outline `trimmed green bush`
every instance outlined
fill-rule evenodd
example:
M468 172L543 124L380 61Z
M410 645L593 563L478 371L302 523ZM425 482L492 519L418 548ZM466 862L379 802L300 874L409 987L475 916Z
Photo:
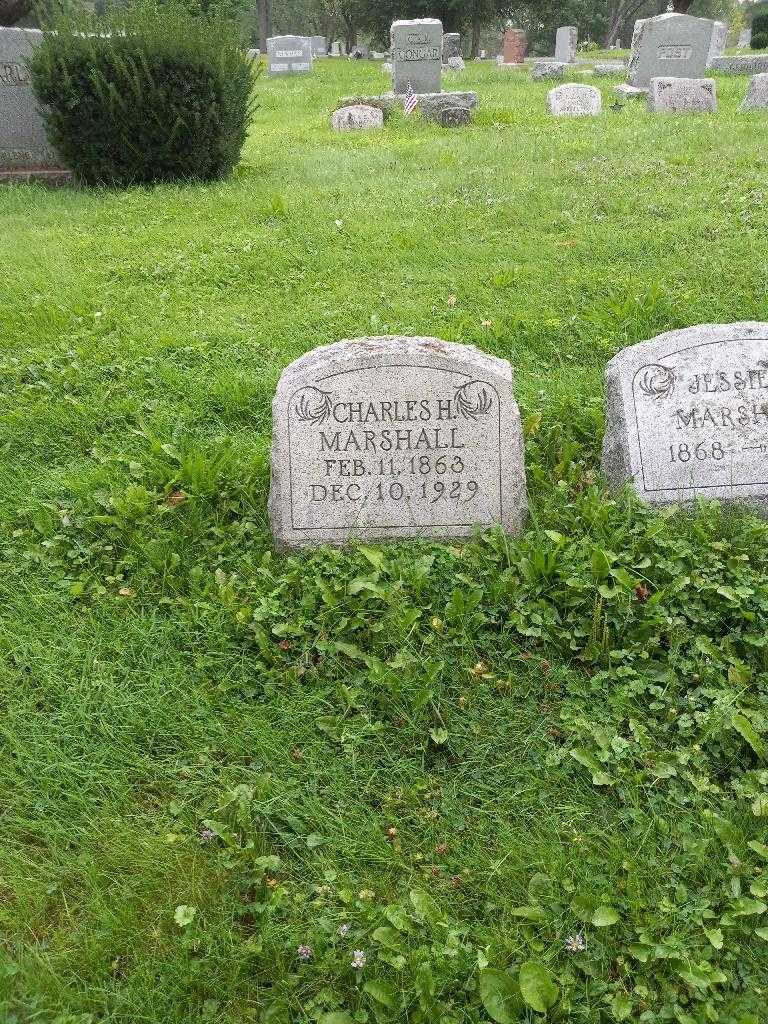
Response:
M251 97L255 72L232 23L204 15L194 16L173 5L158 9L136 8L97 26L96 31L70 20L57 22L30 59L32 86L44 107L49 138L78 178L85 184L122 185L193 179L202 181L225 177L238 162L253 108Z
M750 45L752 50L760 50L768 48L768 30L762 31L752 35Z

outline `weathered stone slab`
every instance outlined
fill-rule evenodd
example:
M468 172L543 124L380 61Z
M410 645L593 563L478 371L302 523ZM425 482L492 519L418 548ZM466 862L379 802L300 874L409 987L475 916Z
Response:
M734 56L721 56L713 58L709 66L711 70L726 74L751 74L768 73L768 54L758 54L754 55Z
M474 91L458 92L446 92L420 95L418 108L424 118L438 120L441 112L445 109L463 107L471 111L477 107L478 101L478 94Z
M310 37L313 58L326 57L328 53L327 41L325 36L316 35Z
M565 69L567 65L561 62L547 61L535 61L531 68L531 77L535 80L546 80L550 79L555 80L563 78Z
M450 59L462 56L461 45L461 38L460 33L455 32L443 33L442 63L447 65Z
M607 62L597 63L594 65L593 72L596 77L612 77L623 73L626 69L626 63L619 61L614 62Z
M437 19L396 20L391 27L391 42L393 69L393 86L395 94L401 95L406 93L410 84L414 92L419 94L441 92L442 46L443 42L442 23Z
M513 65L522 64L527 53L528 45L528 40L525 31L508 24L505 28L502 40L502 63L508 65Z
M627 100L647 97L648 92L648 88L642 88L631 86L625 83L615 86L615 90L618 100Z
M768 323L745 322L726 325L705 325L671 332L622 350L609 363L606 370L606 431L603 449L603 471L614 488L629 482L644 501L658 506L703 497L755 505L768 515Z
M576 60L576 50L578 39L578 29L574 26L562 26L556 30L555 55L555 61L565 63L574 63Z
M547 99L549 113L558 116L582 116L595 115L601 113L602 107L602 96L600 90L593 86L582 84L565 84L556 87L549 91Z
M757 109L768 109L768 73L754 75L750 82L747 94L740 107L740 111L745 111Z
M298 548L324 543L341 544L351 539L468 538L477 526L499 524L511 534L521 530L527 504L520 418L513 392L513 373L508 362L483 353L472 346L449 343L433 338L374 337L345 341L315 349L286 368L279 381L273 405L272 477L268 510L277 545Z
M647 107L650 112L657 113L705 113L717 111L715 79L691 78L652 78L648 95Z
M302 73L306 73L312 70L312 42L310 37L291 35L270 37L267 41L267 54L268 72L270 76Z
M701 76L713 58L722 53L728 28L724 23L680 14L669 13L636 21L633 34L631 54L628 67L628 84L647 89L652 77L672 77L693 78Z
M0 28L0 172L6 172L18 181L16 171L24 175L37 171L55 171L57 176L67 173L60 158L48 141L43 121L32 87L26 61L36 47L42 42L43 33L39 31L13 28Z
M338 108L332 115L332 127L335 131L342 132L377 129L383 127L384 115L382 109L371 105L356 104Z

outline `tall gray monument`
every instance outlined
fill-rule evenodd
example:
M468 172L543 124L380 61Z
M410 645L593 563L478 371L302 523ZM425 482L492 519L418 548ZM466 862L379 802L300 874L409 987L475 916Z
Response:
M645 89L649 87L651 78L694 78L701 77L711 60L723 52L728 26L721 22L680 14L668 13L651 18L638 20L635 24L632 42L632 50L628 68L628 82L630 86Z
M318 57L324 57L328 55L327 41L325 36L316 35L310 37L313 58Z
M671 332L622 350L609 363L606 370L606 430L603 451L603 470L610 484L617 488L629 483L648 504L659 505L690 501L699 497L749 504L768 515L768 323L742 322L725 325L704 325Z
M61 160L48 142L44 125L32 87L26 60L43 38L42 31L12 28L0 28L0 173L17 175L32 172L53 172L65 174Z
M303 547L327 543L342 544L350 539L467 538L479 527L497 524L510 533L520 532L527 507L521 422L514 396L510 363L474 348L425 337L367 337L316 348L289 365L281 376L273 403L273 437L269 512L274 538L281 547Z
M573 26L564 26L557 29L556 35L555 54L555 61L565 63L574 63L576 60L576 50L578 38L578 29Z
M410 84L415 93L439 93L441 89L441 76L443 35L441 22L437 19L396 20L391 27L391 41L393 72L393 90L396 95L402 95L406 93Z
M273 75L304 73L311 71L312 67L312 41L310 37L291 35L270 37L267 42L268 74Z

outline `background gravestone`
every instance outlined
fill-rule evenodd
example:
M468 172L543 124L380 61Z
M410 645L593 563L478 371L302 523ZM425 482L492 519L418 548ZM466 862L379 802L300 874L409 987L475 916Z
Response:
M526 33L521 29L509 25L505 27L502 39L502 64L510 64L515 65L523 63L527 52L528 43Z
M728 27L720 22L680 14L668 13L651 18L638 20L635 24L632 42L632 50L628 67L628 85L638 88L648 88L652 77L672 77L695 78L701 76L713 58L722 52Z
M68 173L64 168L61 160L49 144L26 66L26 59L43 38L42 31L0 27L0 174L13 177L24 176L31 172L42 172L41 177L52 171L56 176L66 177Z
M268 73L272 75L304 73L311 71L312 67L312 43L311 38L302 36L289 35L271 37L267 41Z
M738 39L737 47L741 49L749 47L751 43L752 31L751 27L747 27L740 32Z
M328 55L327 42L325 36L310 36L313 59L314 57L324 57Z
M714 79L664 78L652 78L647 100L648 111L655 113L707 113L716 111L716 88Z
M614 488L630 483L645 502L658 505L688 501L700 496L757 505L768 515L768 323L745 322L726 325L704 325L671 332L622 350L609 363L606 370L606 431L603 449L603 471Z
M468 345L459 345L432 338L375 337L352 340L317 348L289 365L280 377L273 405L272 473L269 503L272 531L279 546L294 547L345 542L350 539L467 538L477 526L499 524L510 533L520 532L527 507L521 426L510 364Z
M450 59L462 56L461 49L461 38L459 33L444 33L443 38L442 60L443 64L447 64Z
M442 39L442 23L436 19L396 20L391 27L393 75L393 89L396 96L407 93L409 82L415 93L437 93L441 91Z
M751 78L747 94L739 109L745 111L756 109L764 109L768 108L768 73L762 73L756 75Z
M554 60L558 62L573 63L576 61L576 51L578 36L578 29L573 26L564 26L557 29L556 35L555 52Z

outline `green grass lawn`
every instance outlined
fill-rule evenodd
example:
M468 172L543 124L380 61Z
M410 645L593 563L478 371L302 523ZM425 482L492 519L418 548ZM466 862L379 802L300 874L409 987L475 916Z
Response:
M12 1024L96 1024L100 1022L465 1022L553 1020L765 1024L768 1014L768 525L712 507L658 514L604 491L599 474L604 363L623 346L693 323L768 319L768 115L737 113L748 79L719 77L717 115L653 117L639 103L589 120L551 119L544 113L547 85L483 63L445 81L481 94L475 124L457 133L396 115L379 134L333 135L328 116L339 95L382 91L388 83L377 64L323 61L310 78L258 82L260 108L235 179L220 184L107 192L46 191L24 186L0 192L4 266L0 284L0 452L2 785L0 1016ZM418 543L288 556L273 553L266 519L272 394L281 369L302 352L342 338L385 333L422 334L475 344L512 362L525 423L531 518L519 540L491 533L463 547ZM613 82L598 80L608 107Z

